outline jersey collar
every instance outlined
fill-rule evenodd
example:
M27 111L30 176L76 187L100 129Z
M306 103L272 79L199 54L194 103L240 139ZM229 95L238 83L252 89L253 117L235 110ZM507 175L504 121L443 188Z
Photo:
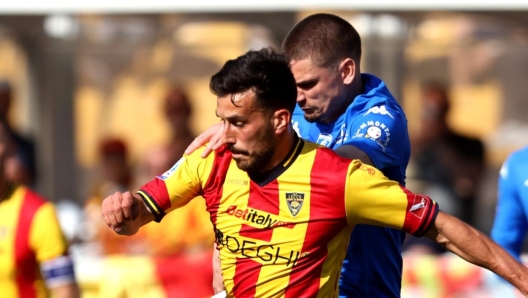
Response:
M290 167L294 162L300 153L305 142L296 135L292 147L284 159L278 165L271 169L265 172L259 173L248 173L250 179L258 185L262 187L266 185L272 181L276 179Z

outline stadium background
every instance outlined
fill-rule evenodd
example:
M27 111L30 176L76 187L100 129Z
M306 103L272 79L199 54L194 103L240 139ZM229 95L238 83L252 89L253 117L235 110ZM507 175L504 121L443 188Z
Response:
M331 12L349 20L358 30L363 40L362 70L382 77L406 111L411 134L420 130L420 85L430 81L440 82L448 86L452 108L448 120L453 130L482 139L486 149L486 165L479 191L479 201L474 210L476 227L488 234L493 221L498 171L507 154L528 143L528 101L524 98L528 91L528 5L519 1L433 1L429 3L374 1L359 3L340 1L303 1L252 3L232 0L214 4L196 0L193 4L164 3L157 1L142 4L121 2L81 4L61 3L49 4L30 1L23 4L0 3L0 78L8 80L14 89L13 108L9 117L17 130L34 141L37 149L38 178L36 189L71 212L64 212L66 233L73 237L87 232L77 208L84 207L94 180L98 173L98 144L104 137L117 136L126 142L133 163L138 166L150 147L168 141L169 127L162 111L163 99L173 85L178 84L188 93L193 110L191 121L192 133L197 134L218 120L214 116L214 98L208 91L208 79L226 60L238 56L248 50L270 45L278 48L283 37L296 22L313 12ZM448 255L436 256L406 256L403 297L492 297L496 294L506 297L501 285L489 275ZM143 279L145 273L129 269L151 267L149 257L122 255L104 258L90 251L90 245L86 243L75 245L78 277L85 297L98 297L104 281L113 275L112 281L129 290L115 293L116 297L148 297L137 293L160 281ZM420 181L408 180L409 189L420 189ZM149 297L163 297L163 291L152 290Z

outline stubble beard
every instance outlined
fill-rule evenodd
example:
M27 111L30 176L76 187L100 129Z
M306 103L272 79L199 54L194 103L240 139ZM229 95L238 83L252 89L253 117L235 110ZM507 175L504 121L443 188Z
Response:
M249 158L245 160L235 160L238 168L249 173L257 173L261 172L268 167L270 161L273 155L276 142L274 134L271 130L267 130L261 138L262 142L262 147L255 151L248 154Z

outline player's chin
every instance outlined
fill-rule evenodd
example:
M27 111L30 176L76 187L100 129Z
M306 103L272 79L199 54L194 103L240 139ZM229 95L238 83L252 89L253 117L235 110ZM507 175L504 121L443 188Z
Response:
M311 123L317 122L321 120L321 115L319 114L313 113L307 114L309 113L305 113L304 116L305 120Z

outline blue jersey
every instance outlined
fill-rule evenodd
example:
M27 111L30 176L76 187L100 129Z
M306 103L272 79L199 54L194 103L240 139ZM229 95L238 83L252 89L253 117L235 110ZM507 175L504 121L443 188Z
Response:
M380 169L386 176L405 185L405 173L410 157L410 142L408 134L406 117L401 107L388 90L383 81L370 74L362 74L364 93L356 97L343 114L332 123L311 123L305 120L303 111L297 106L292 117L293 127L302 138L312 141L333 149L345 144L357 147L368 155L376 168ZM340 297L400 297L402 269L401 247L406 233L393 229L364 225L356 227L352 233L347 255L343 265L339 288Z
M528 228L528 147L524 148L511 154L504 163L500 172L498 190L498 201L495 219L491 234L492 239L500 245L519 261L522 247Z

